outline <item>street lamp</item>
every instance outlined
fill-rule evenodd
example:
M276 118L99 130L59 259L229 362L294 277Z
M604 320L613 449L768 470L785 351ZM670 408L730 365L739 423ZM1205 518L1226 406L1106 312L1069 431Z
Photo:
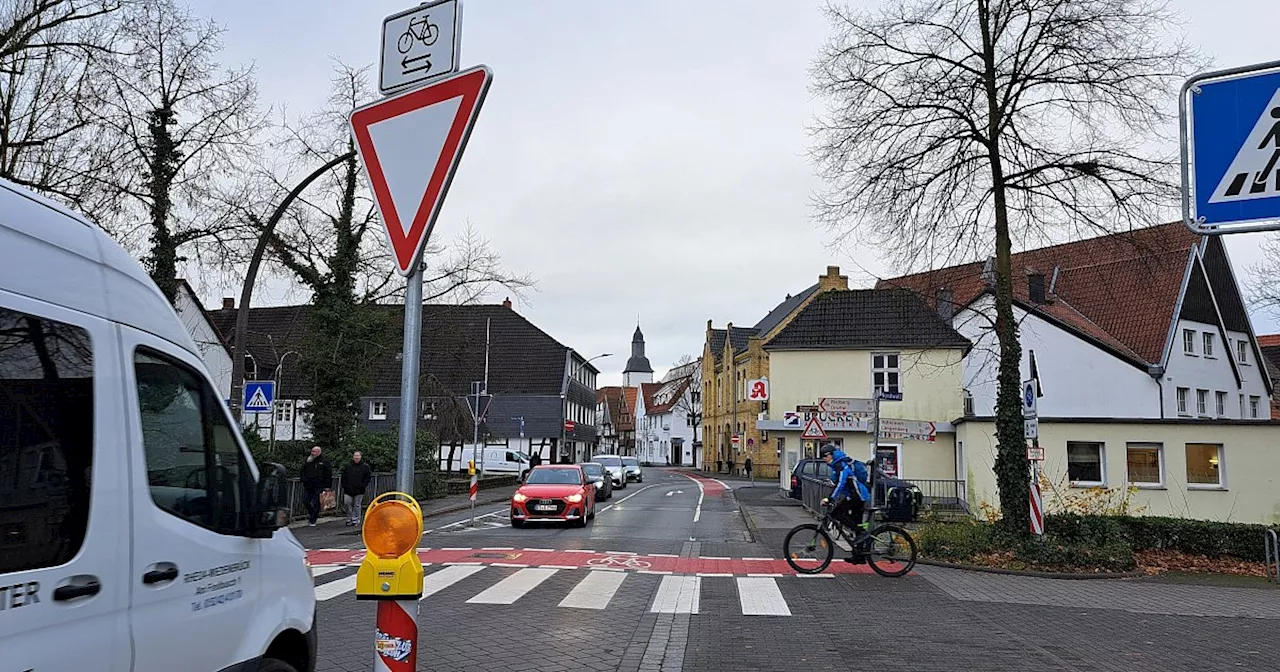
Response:
M564 450L567 446L566 444L567 440L565 424L567 422L568 408L568 398L566 394L562 396L562 414L560 450ZM605 357L611 356L613 353L602 353L602 354L586 359L582 364L577 367L577 371L581 371L581 368L592 361ZM565 390L567 394L568 385L566 383Z
M274 376L274 396L273 407L271 413L271 419L269 449L269 454L274 454L274 449L276 430L276 405L281 402L280 393L281 388L280 383L283 364L286 358L291 354L301 358L300 353L290 350L282 354L275 369ZM291 431L291 441L297 437ZM296 407L292 411L296 413Z

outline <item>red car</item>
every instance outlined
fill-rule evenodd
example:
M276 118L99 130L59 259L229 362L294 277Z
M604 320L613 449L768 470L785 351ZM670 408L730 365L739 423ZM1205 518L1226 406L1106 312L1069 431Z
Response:
M587 520L595 517L595 487L579 465L539 465L528 471L525 479L513 495L511 507L511 525L519 529L527 522L556 521L574 522L578 527L586 527Z

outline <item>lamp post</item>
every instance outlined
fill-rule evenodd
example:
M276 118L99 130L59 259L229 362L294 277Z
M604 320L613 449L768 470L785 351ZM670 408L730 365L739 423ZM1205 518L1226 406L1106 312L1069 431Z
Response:
M280 383L283 364L286 358L291 354L301 358L300 353L290 350L282 354L275 369L274 375L275 389L275 405L281 401L280 394L281 387ZM271 419L271 423L269 445L269 454L274 454L274 447L276 436L276 409L273 404ZM296 438L291 431L291 440Z
M569 385L567 380L564 390L566 394L562 395L562 411L561 434L561 450L565 450L567 439L566 432L566 428L568 405L568 397L567 393ZM611 356L613 353L603 353L584 360L581 365L576 366L575 373L580 370L592 361L605 357Z

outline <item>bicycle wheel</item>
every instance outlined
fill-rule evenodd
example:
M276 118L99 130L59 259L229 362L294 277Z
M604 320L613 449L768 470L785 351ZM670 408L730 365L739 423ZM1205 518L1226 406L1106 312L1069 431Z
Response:
M789 566L797 572L805 574L816 574L822 572L831 562L834 551L834 545L829 535L818 524L802 524L790 530L784 540L784 556Z
M914 540L905 529L892 525L881 525L870 531L870 548L867 558L870 565L875 572L885 577L896 578L906 574L916 565L917 549Z

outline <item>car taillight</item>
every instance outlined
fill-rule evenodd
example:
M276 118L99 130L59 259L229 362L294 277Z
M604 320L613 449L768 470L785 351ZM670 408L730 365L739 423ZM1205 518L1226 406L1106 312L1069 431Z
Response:
M799 482L798 483L798 479L794 474L791 478L791 485L793 488L798 486Z

